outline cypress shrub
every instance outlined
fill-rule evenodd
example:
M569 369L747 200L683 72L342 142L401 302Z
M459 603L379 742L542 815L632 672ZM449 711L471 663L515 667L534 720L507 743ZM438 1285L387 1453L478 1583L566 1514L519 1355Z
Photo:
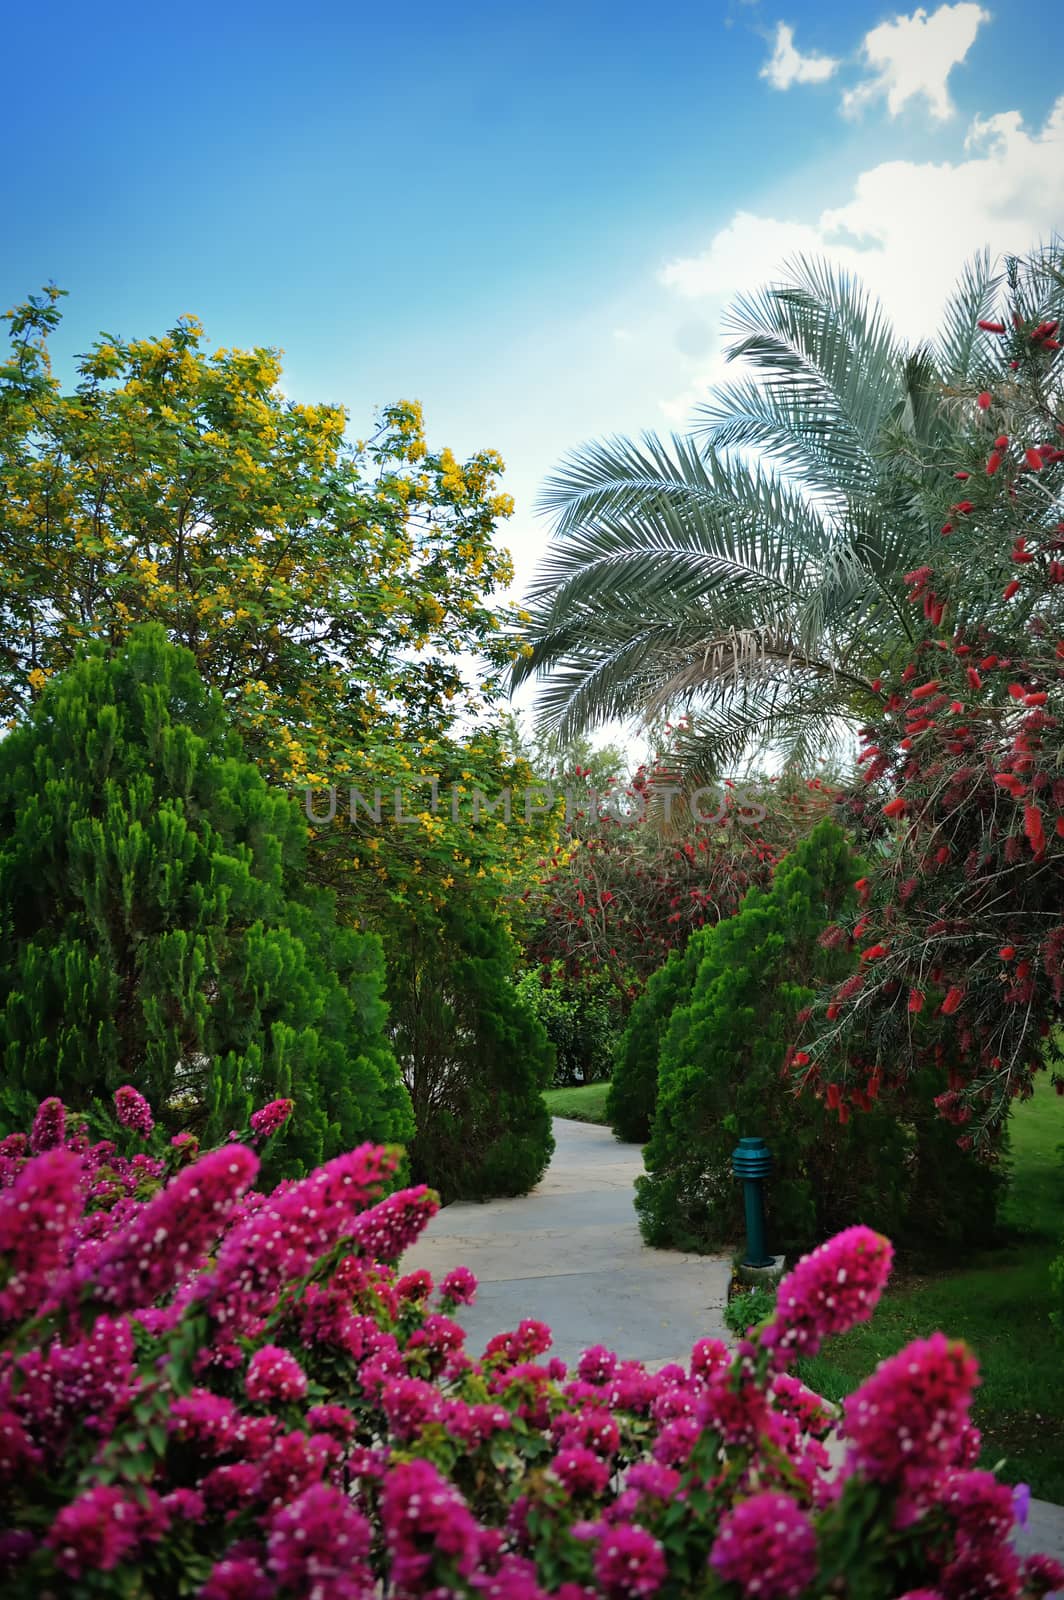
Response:
M612 1078L606 1101L606 1117L616 1136L625 1142L644 1143L650 1138L657 1096L658 1064L662 1042L674 1012L689 1001L705 943L711 928L694 932L684 949L671 951L664 965L655 971L632 1007L627 1026L617 1048Z
M389 943L389 993L393 1044L414 1106L416 1132L409 1149L413 1177L436 1188L445 1202L527 1193L540 1180L555 1146L543 1091L552 1081L556 1059L541 1022L522 1002L514 982L516 947L499 919L458 898L442 909L440 925Z
M139 1089L174 1128L187 1128L213 1143L246 1124L251 1108L276 1097L292 1097L299 1109L270 1149L270 1176L295 1175L366 1139L405 1142L412 1132L410 1105L387 1041L382 949L377 939L337 925L331 897L304 884L305 824L290 797L268 786L228 728L220 699L201 684L191 653L168 643L161 626L137 629L121 652L109 657L98 646L44 689L28 720L0 743L0 1117L5 1128L20 1127L39 1100L54 1093L74 1109L90 1109L127 1081Z
M718 1248L742 1236L741 1188L731 1174L731 1154L740 1136L760 1135L768 1141L776 1164L766 1194L771 1247L788 1250L806 1246L828 1231L828 1216L842 1211L847 1223L868 1222L884 1228L900 1214L906 1171L907 1132L884 1107L842 1124L818 1099L797 1095L782 1074L800 1010L811 1001L818 983L841 979L854 961L847 946L822 945L819 937L851 900L861 867L839 827L825 820L777 869L771 890L751 890L737 914L701 934L690 997L673 1011L661 1044L657 1104L651 1139L644 1153L647 1174L637 1181L637 1211L647 1243L696 1250Z

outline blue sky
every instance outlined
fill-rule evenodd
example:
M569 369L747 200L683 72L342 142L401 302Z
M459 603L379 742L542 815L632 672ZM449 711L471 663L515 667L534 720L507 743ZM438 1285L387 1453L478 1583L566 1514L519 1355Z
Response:
M502 450L519 513L504 531L524 582L547 535L531 508L539 482L562 453L591 435L676 427L720 374L719 319L730 297L771 277L795 249L824 249L865 273L907 333L927 332L964 254L981 244L1020 249L1064 223L1064 77L1047 0L962 1L917 11L856 4L730 0L652 7L623 0L379 7L326 0L308 4L73 5L63 0L39 19L26 8L5 22L5 225L0 274L7 304L51 278L69 291L61 350L80 350L99 329L132 335L156 332L194 311L217 343L283 346L288 393L346 404L353 434L365 432L373 406L401 397L422 399L432 439L461 453L486 444Z

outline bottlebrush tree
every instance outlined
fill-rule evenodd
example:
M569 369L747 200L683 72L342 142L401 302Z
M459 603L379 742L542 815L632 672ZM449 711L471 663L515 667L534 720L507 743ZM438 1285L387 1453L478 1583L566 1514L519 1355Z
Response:
M858 886L862 905L845 926L860 952L859 970L818 1003L795 1070L842 1115L870 1104L870 1086L903 1085L918 1074L933 1081L938 1111L958 1128L959 1143L992 1151L1011 1099L1031 1095L1034 1075L1045 1066L1045 1040L1064 1010L1064 388L1058 333L1064 281L1048 262L1039 270L1008 269L1008 303L1000 318L986 316L972 333L987 345L985 384L945 398L967 425L961 455L941 462L942 522L939 544L906 578L913 642L910 658L894 677L875 684L880 706L865 729L860 760L867 796L876 796L892 831L889 845Z
M692 932L733 914L749 888L768 885L776 862L834 806L835 790L818 777L805 782L758 780L709 784L697 798L698 780L681 779L670 770L667 755L593 803L591 793L575 795L563 838L552 854L539 860L540 882L525 897L534 926L528 941L529 954L547 965L560 960L571 974L605 970L633 1000L651 973L661 967L672 950L682 949Z
M294 1183L256 1191L261 1146L290 1108L264 1107L248 1137L187 1161L185 1149L142 1153L151 1108L127 1100L115 1106L128 1147L89 1143L54 1099L0 1151L0 1581L9 1600L148 1600L427 1600L446 1595L461 1600L637 1600L695 1594L773 1600L842 1593L877 1600L920 1594L1038 1600L1064 1583L1064 1567L1046 1556L1018 1557L1011 1541L1026 1498L978 1466L979 1437L969 1418L978 1365L967 1347L936 1332L889 1359L843 1403L844 1448L831 1409L794 1376L795 1363L872 1313L891 1271L891 1244L867 1228L851 1228L799 1263L783 1282L774 1313L732 1351L711 1337L656 1374L600 1346L585 1351L573 1369L550 1357L551 1329L530 1317L470 1355L460 1320L478 1285L460 1265L435 1284L425 1270L401 1275L397 1263L437 1209L432 1192L410 1188L382 1200L398 1152L366 1144Z

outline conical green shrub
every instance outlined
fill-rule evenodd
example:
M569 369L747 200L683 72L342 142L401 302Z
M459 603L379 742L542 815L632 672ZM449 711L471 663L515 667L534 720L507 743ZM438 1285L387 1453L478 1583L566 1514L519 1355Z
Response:
M305 824L291 797L268 786L228 728L220 700L200 682L191 653L168 643L161 626L139 628L116 656L97 647L43 691L29 719L0 743L0 1115L6 1127L20 1127L34 1104L54 1092L73 1108L87 1109L130 1081L173 1123L213 1142L243 1124L254 1107L278 1096L292 1096L297 1109L271 1155L274 1176L298 1173L365 1139L407 1142L413 1131L410 1104L387 1040L382 951L377 939L337 925L331 897L304 884Z

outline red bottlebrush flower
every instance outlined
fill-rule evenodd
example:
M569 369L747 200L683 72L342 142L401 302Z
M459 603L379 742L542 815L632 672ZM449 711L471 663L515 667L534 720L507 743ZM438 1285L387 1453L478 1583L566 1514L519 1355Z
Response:
M912 691L912 699L918 699L924 698L933 694L939 689L940 685L938 680L932 680L919 686Z
M1026 549L1026 541L1022 536L1015 541L1011 555L1011 559L1014 563L1021 564L1027 564L1034 560L1034 555Z
M1018 701L1024 699L1027 692L1021 684L1013 683L1008 686L1007 691L1011 698Z
M917 990L911 990L908 1002L908 1009L909 1013L916 1014L922 1012L925 1002L925 997L923 993Z
M962 715L964 711L963 703L955 700L950 703L949 710L952 715Z
M861 954L861 959L865 961L872 961L880 959L888 953L887 947L880 943L877 943L864 950Z
M1048 695L1044 692L1039 691L1028 694L1024 696L1024 704L1031 707L1042 706L1048 702Z
M999 658L995 655L989 655L982 659L979 664L980 670L986 671L996 667L999 662Z
M1058 836L1059 837L1064 838L1064 816L1057 816L1055 823L1055 830Z
M1056 584L1064 582L1064 563L1058 559L1055 559L1050 562L1048 570L1049 582Z
M990 476L995 475L1001 466L1002 456L1000 452L995 450L990 453L986 463L986 474Z
M982 391L977 398L977 404L980 409L985 411L989 409L992 403L992 395L987 391Z
M962 515L970 514L974 508L974 503L966 499L957 503L950 508L952 511Z
M834 1020L839 1016L840 1007L836 1002L831 1002L826 1009L826 1016L828 1020Z
M803 1066L809 1063L810 1057L807 1052L799 1050L793 1055L793 1063L798 1066Z
M1006 961L1010 961L1015 957L1016 949L1014 945L1003 945L998 952L1000 960Z
M959 481L967 481L971 475L966 471L959 471L954 473L954 478Z
M1044 465L1041 451L1036 448L1032 447L1025 450L1025 460L1028 466L1031 470L1036 472L1041 471Z
M1006 330L1004 324L1000 322L988 320L979 320L978 327L983 331L996 334L1004 334Z
M1012 598L1019 590L1020 584L1018 580L1012 579L1006 586L1003 592L1003 599L1008 600Z
M841 1100L841 1093L840 1086L836 1083L832 1082L827 1085L826 1098L829 1109L837 1109Z
M973 690L979 690L982 686L982 681L977 670L971 666L966 669L966 674L969 685Z
M1045 853L1046 843L1042 816L1039 807L1032 802L1025 807L1024 816L1024 831L1036 856L1040 856Z
M939 847L935 854L935 860L938 865L946 865L950 859L950 851L948 846L943 845Z
M949 522L946 523L941 526L941 536L945 537L950 535L953 530L953 524Z
M964 998L964 991L962 987L953 984L949 989L940 1009L943 1015L953 1015L960 1007Z
M906 809L906 800L901 796L896 796L883 807L883 814L890 817L898 816L904 813Z
M882 681L879 677L872 681L871 688L874 693L879 693L882 687Z
M1007 450L1009 446L1009 436L1006 434L1001 434L994 440L994 449L1001 451Z
M861 877L855 883L854 888L863 898L867 897L870 881L867 877Z

